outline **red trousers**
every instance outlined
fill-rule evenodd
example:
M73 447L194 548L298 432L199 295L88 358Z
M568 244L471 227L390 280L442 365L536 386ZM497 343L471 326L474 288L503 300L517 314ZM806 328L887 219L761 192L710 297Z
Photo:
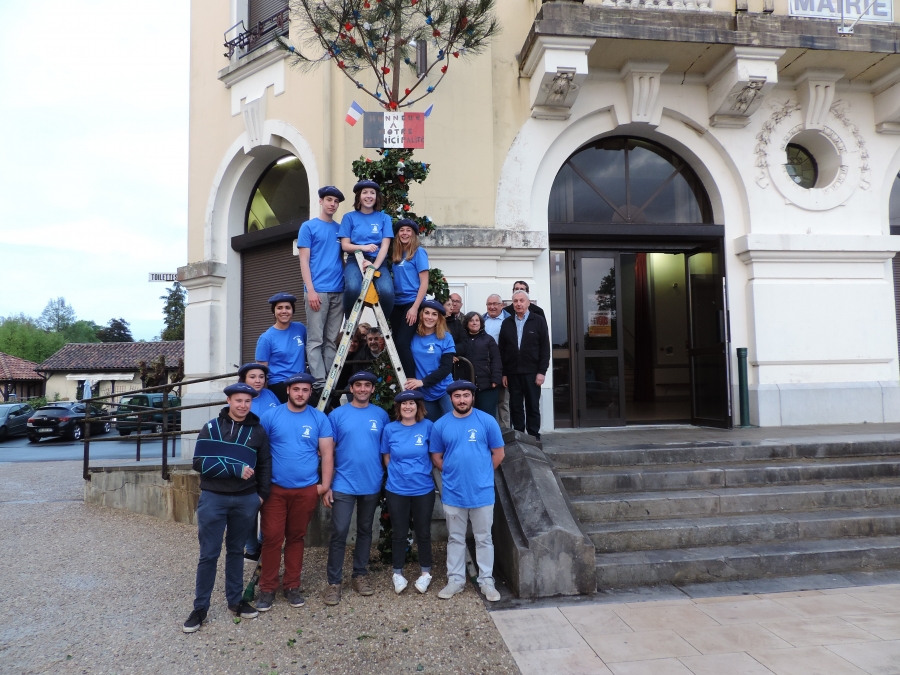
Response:
M261 562L262 566L259 587L262 592L275 592L278 586L278 579L281 560L282 542L284 545L284 565L285 569L282 584L283 589L299 588L301 576L304 548L304 538L318 501L317 486L313 485L305 488L288 489L272 484L271 493L261 508L261 523L263 538L261 553Z

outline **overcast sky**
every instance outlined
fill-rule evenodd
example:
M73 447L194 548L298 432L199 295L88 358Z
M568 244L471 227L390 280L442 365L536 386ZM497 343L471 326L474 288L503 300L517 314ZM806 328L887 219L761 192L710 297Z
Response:
M169 284L147 282L149 272L173 272L186 261L189 22L189 0L156 0L151 3L128 3L117 0L46 0L40 3L0 1L0 25L7 27L0 45L0 129L0 203L6 211L0 219L0 316L22 313L37 316L51 297L65 296L80 318L102 324L117 316L130 322L135 339L152 339L162 328L160 296Z

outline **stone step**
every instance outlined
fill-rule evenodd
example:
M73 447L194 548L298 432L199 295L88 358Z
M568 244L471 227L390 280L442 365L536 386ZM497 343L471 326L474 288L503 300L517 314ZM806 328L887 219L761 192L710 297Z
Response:
M611 523L590 523L583 528L595 545L597 553L607 553L747 544L754 544L849 537L867 537L900 535L900 508L883 509L832 510L792 513L769 513L735 516L715 516L702 518L652 520Z
M900 442L893 439L867 439L860 440L835 440L799 442L765 442L741 444L710 442L679 443L605 447L601 446L585 450L548 452L548 456L558 469L585 467L623 467L701 463L712 463L835 458L840 457L893 456L900 455Z
M900 477L900 456L891 457L783 460L776 463L762 462L721 465L673 465L658 467L593 468L561 469L558 473L568 493L574 495L664 490L697 489L780 484L793 484L832 481L858 481Z
M865 482L861 483L840 483L825 485L794 485L696 490L645 492L571 496L571 502L577 518L582 522L637 520L741 514L804 511L819 509L851 509L900 506L900 485L887 483Z
M888 536L808 541L779 542L755 545L710 547L619 553L607 553L596 555L597 589L616 588L665 583L681 584L815 574L837 573L850 570L857 572L896 568L900 559L900 536Z

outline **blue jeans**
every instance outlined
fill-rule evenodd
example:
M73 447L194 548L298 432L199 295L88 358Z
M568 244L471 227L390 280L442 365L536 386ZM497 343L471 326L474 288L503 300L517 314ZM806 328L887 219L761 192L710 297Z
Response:
M366 576L371 547L374 515L378 504L380 493L365 495L352 495L334 491L333 496L331 533L327 564L327 576L329 584L341 584L346 543L354 508L357 508L357 536L354 550L353 565L353 577Z
M202 490L197 509L198 535L200 551L196 577L194 609L208 609L215 582L218 558L221 552L223 535L225 535L226 560L225 565L225 592L229 607L239 605L243 595L243 572L244 566L243 549L252 525L256 520L260 505L259 496L255 493L242 496L220 494Z
M245 553L248 554L255 555L261 551L262 538L260 528L259 530L257 519L254 519L245 545Z
M415 363L411 348L411 341L417 330L417 322L410 326L406 320L406 315L413 303L394 305L393 313L389 316L393 338L406 378L415 378L416 374Z
M345 286L343 300L344 314L348 318L359 295L362 287L362 274L354 256L350 256L344 270L344 276ZM373 279L379 298L379 302L386 317L390 317L394 306L394 289L390 272L386 265L379 268L380 276Z
M432 423L436 423L443 415L452 411L452 404L449 395L445 394L439 399L432 401L425 400L424 403L426 410L426 419L430 420Z

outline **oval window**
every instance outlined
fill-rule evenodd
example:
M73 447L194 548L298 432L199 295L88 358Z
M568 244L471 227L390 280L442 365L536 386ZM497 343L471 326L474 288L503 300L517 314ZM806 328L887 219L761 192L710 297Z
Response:
M789 175L796 184L805 189L810 189L814 187L818 178L818 168L815 160L809 151L800 145L791 143L787 145L786 150L787 161L785 167Z

